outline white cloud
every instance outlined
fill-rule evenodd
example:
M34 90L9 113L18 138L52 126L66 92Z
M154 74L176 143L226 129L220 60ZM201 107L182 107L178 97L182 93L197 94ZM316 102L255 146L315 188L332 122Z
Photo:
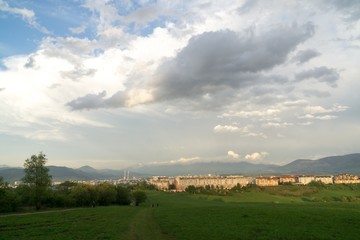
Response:
M253 152L255 153L247 154L245 157L246 160L253 161L257 161L262 160L267 156L270 154L266 152Z
M334 104L332 108L327 109L321 106L306 106L304 110L305 113L310 114L315 114L330 113L341 112L345 111L349 108L348 106L344 106L339 104Z
M231 158L237 159L241 157L240 156L239 154L235 152L230 150L230 151L227 152L227 156Z
M280 114L280 109L265 109L267 110L258 111L260 110L254 111L241 111L237 112L231 111L227 113L224 113L218 117L222 118L236 117L243 118L250 118L257 117L261 118L265 117L276 116L279 112Z
M164 164L175 164L188 163L195 162L201 159L200 157L181 157L181 158L173 160L165 161L159 161L151 162L150 164L158 165L159 163L159 165Z
M216 125L214 128L214 132L216 133L237 132L248 132L248 128L242 129L236 126L226 125Z
M2 11L17 15L19 15L30 25L36 29L44 33L49 34L51 33L46 29L46 28L42 26L37 22L36 17L34 11L24 8L20 8L10 7L8 3L6 1L2 0L0 0L0 11Z

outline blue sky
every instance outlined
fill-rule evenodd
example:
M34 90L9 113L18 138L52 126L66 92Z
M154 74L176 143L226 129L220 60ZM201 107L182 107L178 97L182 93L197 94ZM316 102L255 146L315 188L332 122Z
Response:
M99 168L122 168L140 164L157 164L190 163L196 161L242 161L283 164L298 158L310 158L359 152L360 120L359 78L360 32L360 5L358 1L263 1L145 1L76 0L70 1L0 0L0 165L21 166L26 158L41 151L48 155L49 164L74 167L89 165Z

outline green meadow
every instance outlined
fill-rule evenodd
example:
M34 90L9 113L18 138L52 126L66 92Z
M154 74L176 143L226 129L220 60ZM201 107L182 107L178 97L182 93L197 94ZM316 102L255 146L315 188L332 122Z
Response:
M276 188L252 188L226 196L206 195L182 193L168 193L156 191L147 191L148 200L139 207L129 206L116 206L74 209L62 209L54 211L6 215L0 215L0 239L125 239L270 239L359 239L360 233L360 191L358 186L331 186L325 187L303 186L281 186Z

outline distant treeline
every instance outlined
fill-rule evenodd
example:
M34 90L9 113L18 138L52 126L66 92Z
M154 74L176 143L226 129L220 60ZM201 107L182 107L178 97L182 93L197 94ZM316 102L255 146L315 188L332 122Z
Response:
M42 208L59 208L82 207L89 207L113 205L138 205L146 200L147 197L144 191L147 187L146 182L135 186L130 186L112 185L108 183L105 183L93 186L94 185L81 184L67 181L59 185L47 188L46 192L42 194L41 201ZM10 188L7 183L4 182L2 177L0 175L0 213L22 211L34 208L36 199L34 197L35 193L33 188L25 184L21 185L16 188Z

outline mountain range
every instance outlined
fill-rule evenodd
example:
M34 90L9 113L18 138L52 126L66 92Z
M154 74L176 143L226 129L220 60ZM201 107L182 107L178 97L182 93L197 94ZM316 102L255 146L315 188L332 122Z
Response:
M52 176L54 181L77 180L112 179L124 178L124 171L130 171L130 177L150 177L154 175L172 176L181 175L230 174L253 175L269 175L292 174L336 174L343 173L360 174L360 153L355 153L341 156L334 156L322 158L317 160L299 159L282 166L270 164L256 164L242 161L236 162L199 162L179 164L153 164L138 166L121 170L105 169L99 170L88 166L84 166L80 168L74 169L66 167L49 166L49 171ZM0 176L3 176L5 181L10 182L18 181L24 176L24 172L22 168L15 168L7 166L0 166Z

